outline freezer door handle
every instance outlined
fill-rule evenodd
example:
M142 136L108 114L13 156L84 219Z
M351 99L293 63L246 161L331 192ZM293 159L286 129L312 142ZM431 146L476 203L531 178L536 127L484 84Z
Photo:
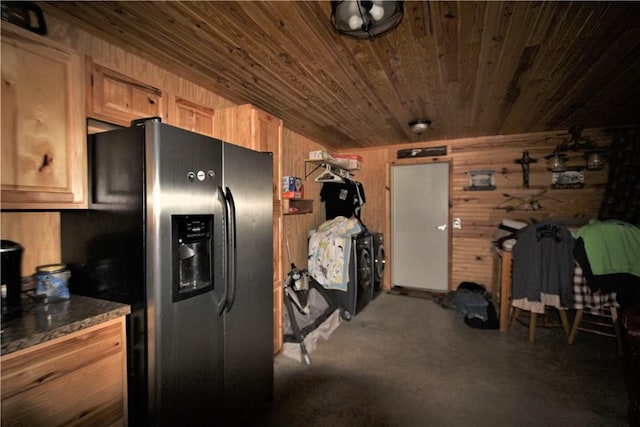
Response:
M229 239L228 240L228 277L227 282L229 285L227 296L226 309L228 313L233 306L235 300L237 287L237 266L236 223L236 211L234 199L231 190L226 186L225 199L229 209L229 221L227 222Z
M223 267L222 271L223 277L223 287L220 299L217 298L214 291L214 296L216 304L216 310L218 315L221 315L224 311L226 304L228 292L226 266L228 262L228 229L227 225L228 221L228 213L226 199L222 188L218 185L217 192L218 201L222 211L222 234L223 246L222 261Z

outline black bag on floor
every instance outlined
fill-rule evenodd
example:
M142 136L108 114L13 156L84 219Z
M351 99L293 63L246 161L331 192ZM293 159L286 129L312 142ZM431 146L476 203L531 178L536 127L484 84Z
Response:
M499 329L499 320L494 306L490 299L490 294L487 292L485 287L474 282L462 282L457 289L459 291L465 291L479 294L487 301L486 310L486 320L475 316L465 316L464 321L468 326L479 329Z
M491 301L488 300L487 311L487 319L485 320L475 317L465 317L464 322L469 326L474 328L483 329L499 329L499 322L497 314L494 306Z

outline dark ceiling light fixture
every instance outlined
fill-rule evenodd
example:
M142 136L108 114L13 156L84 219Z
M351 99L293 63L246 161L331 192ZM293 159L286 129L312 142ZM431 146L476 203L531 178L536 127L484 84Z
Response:
M377 0L372 1L352 0L345 1L331 1L332 12L331 15L331 22L335 30L340 34L358 39L373 39L388 33L399 25L403 17L403 1Z
M419 119L421 120L416 120L409 123L409 126L412 132L419 135L423 133L428 129L431 124L431 120Z
M574 126L569 129L572 138L566 139L560 144L556 146L554 152L544 157L548 160L548 169L558 173L567 169L566 163L568 156L563 152L570 151L585 151L584 157L587 161L586 166L588 170L598 170L604 168L604 163L606 151L598 148L596 143L587 138L582 136L582 128L578 126Z

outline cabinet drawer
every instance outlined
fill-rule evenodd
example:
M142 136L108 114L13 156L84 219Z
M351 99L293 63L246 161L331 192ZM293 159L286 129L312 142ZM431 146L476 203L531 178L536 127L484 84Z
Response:
M99 325L20 351L2 357L2 425L54 425L74 423L102 425L124 420L126 412L126 346L124 335L124 317Z

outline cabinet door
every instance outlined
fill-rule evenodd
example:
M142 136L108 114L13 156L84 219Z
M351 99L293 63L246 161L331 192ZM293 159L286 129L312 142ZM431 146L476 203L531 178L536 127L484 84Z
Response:
M86 149L85 144L83 86L77 83L83 81L83 69L81 57L71 50L45 38L3 22L1 43L2 75L2 169L1 173L2 195L2 209L36 209L81 208L86 207Z
M273 253L274 321L274 352L280 352L282 345L282 289L284 277L282 258L283 247L282 226L283 220L280 188L282 175L281 158L283 131L283 121L248 104L239 106L216 110L214 120L214 136L225 141L258 151L269 151L273 153L273 199L274 203L273 228Z
M283 130L282 121L268 114L258 110L253 110L255 127L254 132L256 144L254 148L259 151L269 151L273 153L273 227L273 258L274 313L275 317L274 332L274 350L276 354L282 349L283 341L282 319L283 313L283 284L284 280L283 265L283 216L281 196L281 186L282 176L281 157Z
M268 151L273 153L273 236L273 275L274 297L274 350L277 354L282 348L283 342L282 320L283 312L283 284L284 280L283 247L283 215L281 195L282 170L281 163L282 137L282 121L259 110L253 110L255 128L254 132L256 144L254 149L261 151Z
M283 299L284 295L283 284L284 280L282 259L283 219L281 208L279 204L274 203L273 234L273 264L274 272L273 270L274 314L274 355L281 351L283 344Z
M128 412L127 391L125 318L121 317L62 337L2 356L1 395L2 425L11 426L77 425L126 425Z
M214 109L206 107L176 96L172 96L169 104L169 113L167 119L167 123L190 131L210 136L214 135L213 129L214 125Z
M92 118L123 126L129 126L132 120L150 117L163 117L162 92L158 89L138 81L88 60L87 65L88 82L87 101L87 115Z

